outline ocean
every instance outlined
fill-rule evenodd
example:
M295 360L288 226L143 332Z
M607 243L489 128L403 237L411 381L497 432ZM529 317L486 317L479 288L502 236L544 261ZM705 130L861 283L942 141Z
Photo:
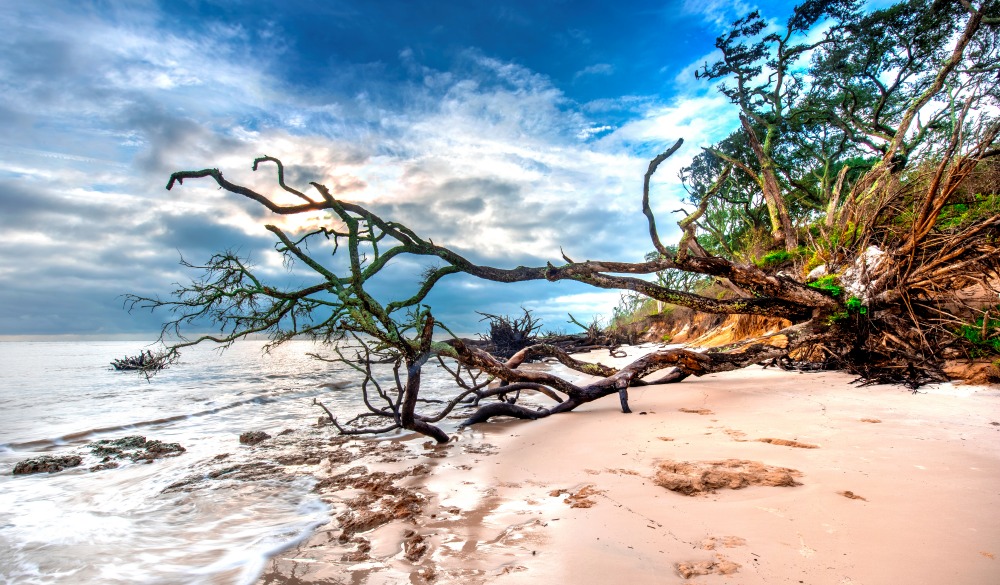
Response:
M185 349L181 361L148 380L134 373L112 371L110 360L137 353L147 345L140 342L0 342L0 582L20 585L38 583L96 584L253 583L274 554L300 541L329 519L329 507L311 492L315 481L306 475L291 481L220 482L209 488L186 491L165 489L179 479L205 472L210 461L223 453L250 458L252 449L239 443L239 435L249 430L274 434L315 424L323 412L311 403L317 397L341 418L360 411L359 375L347 367L310 358L308 352L331 354L329 348L297 339L264 354L264 341L243 341L224 351L206 345ZM12 475L15 462L38 455L85 454L88 442L132 435L181 444L186 450L183 454L146 463L126 463L116 469L89 471L101 459L86 455L82 465L52 474ZM429 397L454 386L438 368L425 367L421 393Z

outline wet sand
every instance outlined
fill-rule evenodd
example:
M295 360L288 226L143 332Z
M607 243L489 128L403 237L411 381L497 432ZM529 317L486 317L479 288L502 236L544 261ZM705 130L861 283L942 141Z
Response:
M621 414L615 396L545 420L483 424L458 434L450 444L432 448L425 440L383 441L388 451L403 455L365 462L366 472L330 483L323 496L333 505L335 518L304 543L273 558L260 583L409 583L740 584L1000 584L1000 387L941 385L915 395L900 387L855 387L849 374L795 373L754 368L629 391L634 414ZM340 538L352 508L366 505L399 519ZM376 500L360 478L380 470L391 474L396 496ZM707 464L708 473L691 471ZM327 471L342 474L343 465Z

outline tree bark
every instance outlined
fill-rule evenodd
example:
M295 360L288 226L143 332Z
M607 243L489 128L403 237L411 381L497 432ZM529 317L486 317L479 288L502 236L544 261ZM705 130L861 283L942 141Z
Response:
M772 235L776 242L782 243L788 252L794 251L798 246L797 235L791 222L789 214L778 182L773 159L765 151L747 117L741 114L739 118L760 166L760 173L755 177L761 188L768 208L772 229Z

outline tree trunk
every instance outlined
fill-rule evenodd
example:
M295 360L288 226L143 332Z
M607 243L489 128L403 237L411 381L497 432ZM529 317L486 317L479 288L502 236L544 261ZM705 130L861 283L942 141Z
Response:
M825 221L825 227L830 228L834 226L836 220L837 210L845 178L851 167L844 165L838 174L835 185L831 194L827 209Z
M760 172L757 179L763 193L768 209L772 230L772 235L776 243L782 243L788 252L794 251L798 246L797 234L794 229L778 182L773 159L765 151L747 117L741 114L740 121L747 135L748 140L760 165Z

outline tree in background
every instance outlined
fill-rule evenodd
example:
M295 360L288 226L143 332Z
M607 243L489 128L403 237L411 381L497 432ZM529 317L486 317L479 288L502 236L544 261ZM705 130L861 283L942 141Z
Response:
M844 22L856 17L857 0L810 0L794 8L783 29L768 33L768 23L757 10L736 21L728 34L717 38L715 45L722 53L722 58L710 66L706 64L697 76L711 80L722 79L718 89L739 109L744 142L752 149L756 164L751 166L719 150L709 149L712 154L725 160L744 172L756 182L766 202L774 240L784 244L786 251L791 252L799 245L789 212L789 206L780 184L777 156L786 128L793 117L805 91L804 71L795 67L803 57L817 48L838 42ZM820 21L834 21L819 40L811 42L803 39Z

